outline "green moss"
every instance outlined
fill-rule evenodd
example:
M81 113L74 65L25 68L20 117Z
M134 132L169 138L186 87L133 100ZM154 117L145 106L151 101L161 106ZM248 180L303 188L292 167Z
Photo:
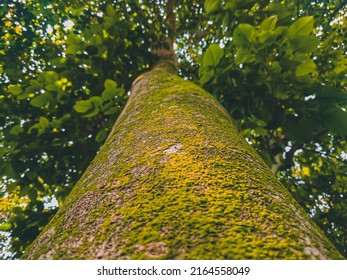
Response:
M291 259L342 258L337 251L273 175L258 155L240 136L227 113L212 96L192 83L160 70L155 70L144 75L134 84L129 101L106 142L55 217L25 255L26 258L111 259Z

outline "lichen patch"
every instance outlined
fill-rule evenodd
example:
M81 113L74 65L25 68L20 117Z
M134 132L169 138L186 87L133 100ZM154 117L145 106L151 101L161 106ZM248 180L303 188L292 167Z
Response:
M164 154L167 154L178 153L183 146L184 145L180 143L176 143L172 145L163 151Z
M165 256L168 252L168 250L165 243L163 242L152 242L146 246L145 253L147 257L152 258L160 258Z

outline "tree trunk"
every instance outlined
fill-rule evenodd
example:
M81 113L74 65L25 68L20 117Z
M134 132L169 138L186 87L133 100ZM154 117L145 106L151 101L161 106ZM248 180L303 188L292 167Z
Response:
M228 113L211 95L192 83L161 69L155 69L141 76L134 82L129 100L103 147L88 168L56 215L25 253L24 258L29 259L337 259L342 257L324 235L276 178L258 155L238 133Z

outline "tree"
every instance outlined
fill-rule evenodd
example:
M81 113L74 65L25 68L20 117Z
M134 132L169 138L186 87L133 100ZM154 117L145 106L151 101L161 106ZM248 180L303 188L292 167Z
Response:
M311 6L300 0L297 5L265 1L244 1L238 4L231 1L205 1L204 7L195 1L177 1L174 11L177 18L173 27L172 18L164 22L166 3L148 1L95 2L33 3L14 3L1 7L6 32L1 37L4 47L1 72L4 89L0 102L3 121L1 146L4 199L11 193L12 206L6 210L1 230L10 230L12 246L19 256L56 211L46 203L54 197L61 204L96 152L125 103L132 79L145 71L159 59L149 49L162 50L169 47L166 38L174 35L181 75L200 84L209 91L224 105L243 135L259 152L265 161L340 249L345 251L346 230L344 174L346 169L345 160L346 97L345 93L346 71L343 32L345 28L343 6L316 2ZM15 197L23 197L26 202L16 203ZM73 29L63 28L69 23L76 24ZM14 58L18 60L17 64L11 63Z
M29 248L23 258L46 259L127 259L174 259L261 259L340 258L339 254L274 176L263 161L237 132L228 114L211 96L194 84L170 74L160 66L136 79L128 102L104 145L51 222Z

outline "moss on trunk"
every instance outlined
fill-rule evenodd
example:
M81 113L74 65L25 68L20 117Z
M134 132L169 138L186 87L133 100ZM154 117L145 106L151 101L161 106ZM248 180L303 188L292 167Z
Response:
M23 258L32 259L332 259L337 259L342 257L275 177L257 154L238 133L226 111L212 96L194 84L159 69L144 74L134 83L129 101L99 153L90 165L54 218L27 251Z

